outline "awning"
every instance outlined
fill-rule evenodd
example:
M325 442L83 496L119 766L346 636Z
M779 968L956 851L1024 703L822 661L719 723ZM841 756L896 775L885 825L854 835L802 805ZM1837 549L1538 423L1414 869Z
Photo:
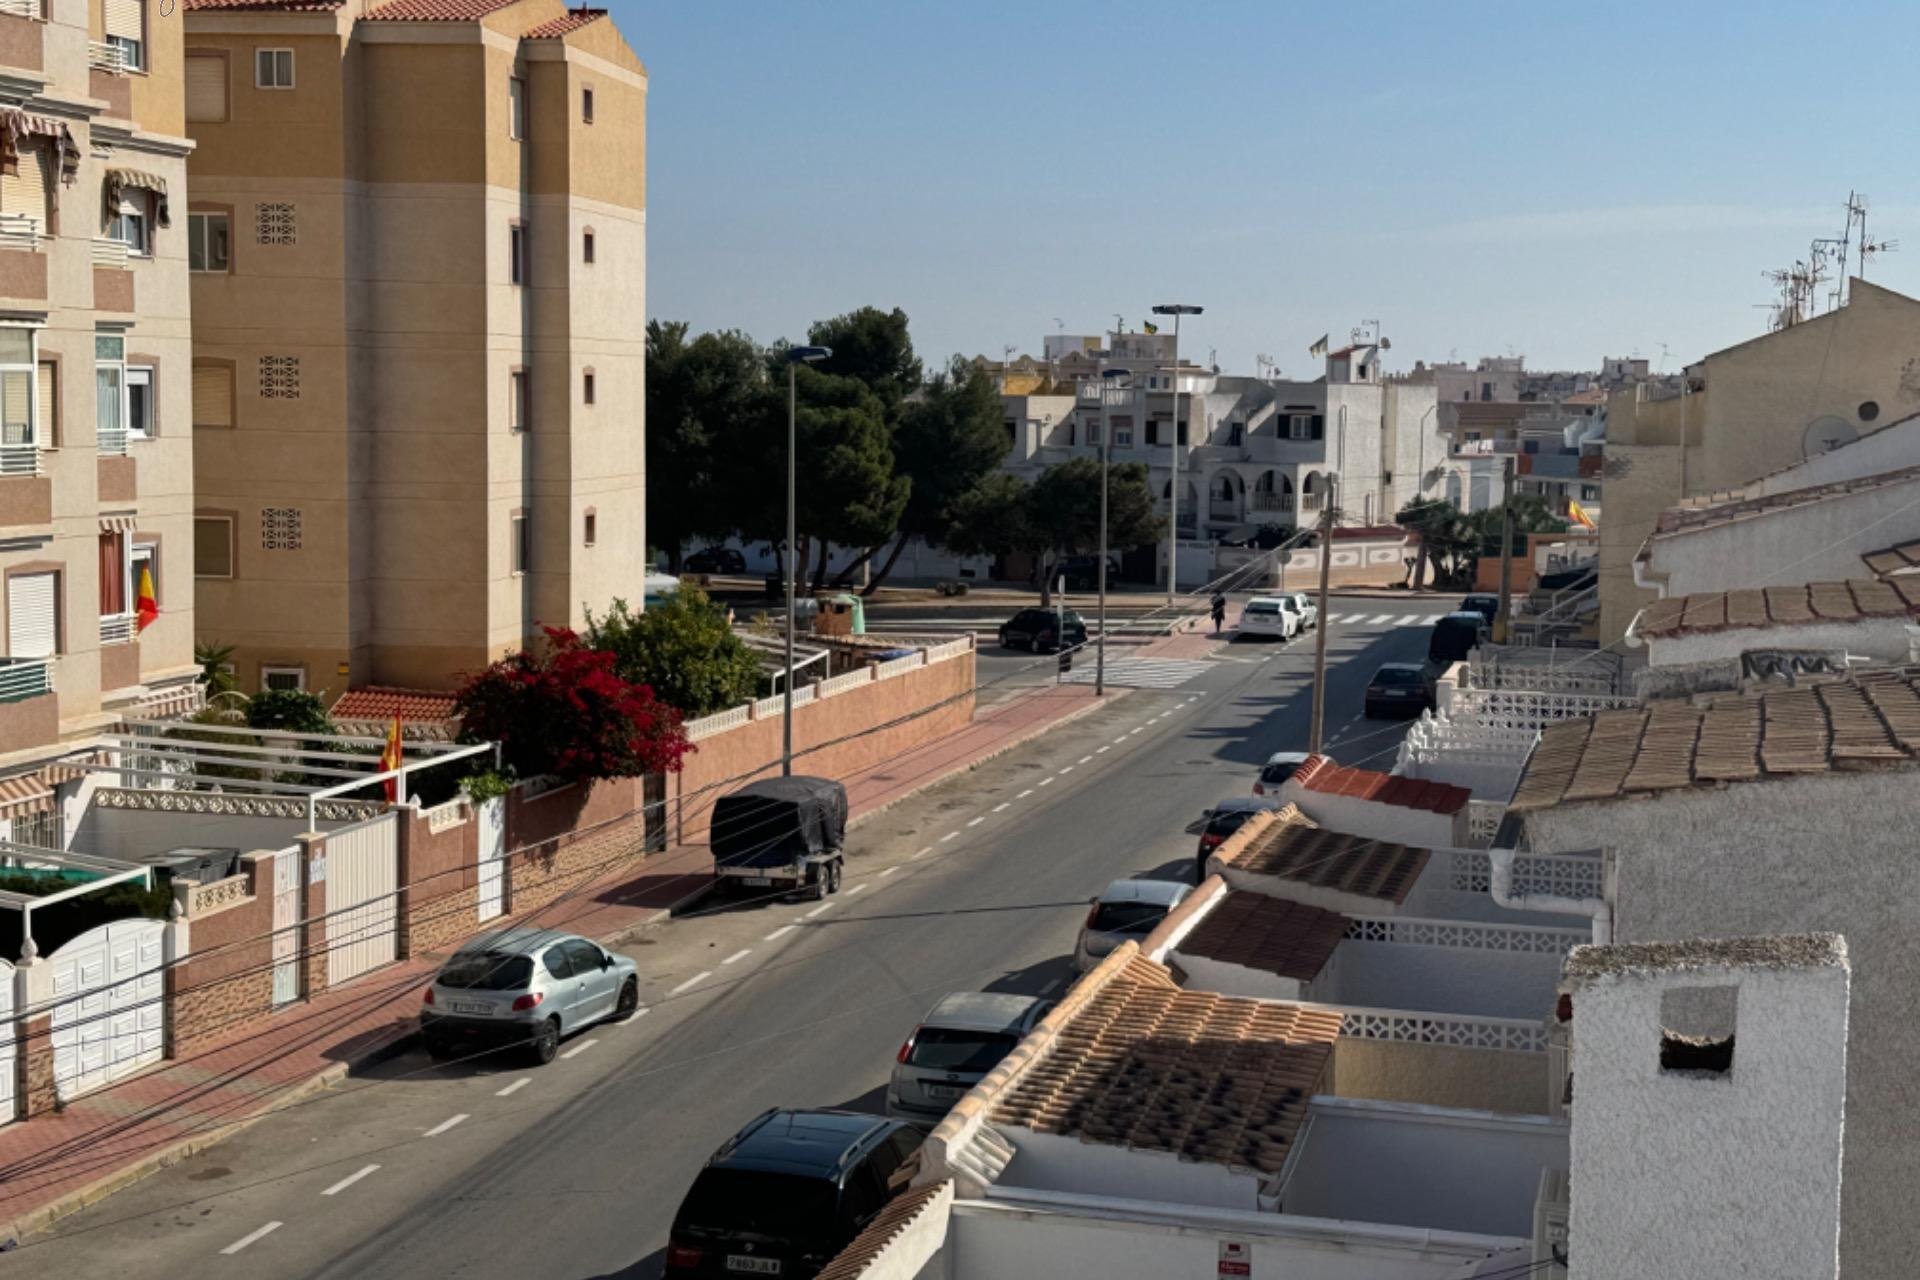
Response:
M163 177L141 170L111 168L106 171L103 186L103 191L106 216L109 221L118 213L122 192L127 188L144 189L152 194L155 206L155 220L159 227L170 227L166 181Z
M59 171L59 182L47 187L52 207L58 208L59 185L70 185L77 179L81 158L80 150L67 123L58 119L30 114L17 108L0 108L0 172L12 177L18 173L20 141L26 135L44 136L50 140Z
M102 533L121 533L133 531L138 521L138 516L134 514L101 516L98 524Z
M85 766L99 766L107 763L103 753L95 752L87 755L54 762L43 767L34 775L50 787L84 779L95 771Z
M25 813L49 811L53 808L54 797L51 789L43 783L39 774L30 774L0 780L0 818L9 818Z

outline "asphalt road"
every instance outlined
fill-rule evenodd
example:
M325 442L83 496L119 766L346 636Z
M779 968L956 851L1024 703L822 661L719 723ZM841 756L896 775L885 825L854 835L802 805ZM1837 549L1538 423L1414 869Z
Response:
M493 1061L435 1067L417 1052L379 1067L69 1219L0 1262L10 1278L108 1276L123 1280L200 1275L376 1280L441 1276L497 1280L655 1277L670 1220L697 1166L745 1121L771 1105L879 1108L895 1050L925 1007L959 988L1055 994L1071 979L1067 959L1089 896L1116 876L1190 876L1196 816L1216 799L1249 789L1255 768L1271 751L1303 747L1309 714L1312 644L1226 646L1181 688L1131 691L1093 714L918 796L855 831L844 892L827 904L739 903L651 930L631 947L645 980L643 1017L583 1033L547 1069ZM1375 664L1421 657L1421 627L1337 628L1330 633L1328 747L1340 760L1386 767L1404 728L1358 719L1360 692Z

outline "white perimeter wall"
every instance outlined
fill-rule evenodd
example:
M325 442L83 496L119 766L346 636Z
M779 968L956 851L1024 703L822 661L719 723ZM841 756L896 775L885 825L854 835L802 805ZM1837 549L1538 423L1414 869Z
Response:
M1311 987L1315 1002L1388 1009L1517 1018L1544 1018L1553 1006L1562 957L1558 954L1537 954L1499 950L1410 945L1349 939L1342 941Z

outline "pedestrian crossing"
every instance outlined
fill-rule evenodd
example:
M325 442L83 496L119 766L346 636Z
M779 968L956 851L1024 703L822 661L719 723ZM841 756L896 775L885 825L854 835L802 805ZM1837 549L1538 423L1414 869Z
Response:
M1105 676L1107 684L1136 688L1170 689L1179 687L1210 669L1211 664L1204 660L1185 659L1109 658L1106 663ZM1077 654L1073 671L1060 676L1061 683L1090 684L1095 680L1095 664L1091 654Z
M1433 626L1445 614L1438 613L1354 612L1334 613L1330 612L1327 619L1329 625L1378 627Z

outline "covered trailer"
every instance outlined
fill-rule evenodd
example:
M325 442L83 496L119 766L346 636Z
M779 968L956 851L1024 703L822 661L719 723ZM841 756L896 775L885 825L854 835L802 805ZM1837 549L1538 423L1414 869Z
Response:
M848 809L845 788L836 781L815 777L797 776L756 780L720 798L714 806L710 827L710 844L720 885L781 892L805 891L816 900L838 890L842 878L843 844Z

